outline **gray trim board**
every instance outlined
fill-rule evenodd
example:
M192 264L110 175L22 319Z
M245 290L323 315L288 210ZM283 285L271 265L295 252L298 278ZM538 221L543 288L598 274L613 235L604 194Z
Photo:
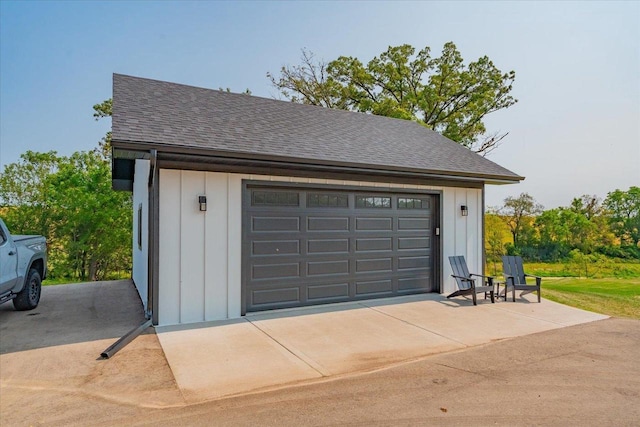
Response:
M158 160L159 167L163 169L186 170L217 172L257 175L292 176L292 177L326 179L349 181L357 181L378 182L402 184L424 185L465 188L480 188L484 185L483 181L454 180L450 178L423 176L394 176L377 173L373 174L362 171L329 171L318 171L293 168L283 168L279 166L264 166L248 165L244 166L194 162L176 162L164 160Z
M325 190L334 190L360 192L366 193L373 192L380 192L404 194L442 195L442 190L434 189L420 189L367 186L331 184L313 183L279 182L275 181L255 180L246 179L242 181L250 188L263 187L290 188L293 189L299 188Z

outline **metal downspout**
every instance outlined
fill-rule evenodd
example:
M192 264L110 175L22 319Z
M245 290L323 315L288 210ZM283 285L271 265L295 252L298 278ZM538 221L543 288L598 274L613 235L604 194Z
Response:
M148 182L148 241L147 256L148 254L147 265L148 269L147 274L147 311L146 315L147 319L152 319L154 325L158 325L157 316L154 303L156 302L155 287L156 278L154 268L156 256L156 233L155 235L157 217L155 208L156 204L156 196L155 189L156 185L157 163L157 150L153 148L150 152L150 168Z
M101 358L106 359L110 358L132 341L149 327L157 324L157 316L155 308L156 296L154 291L156 278L155 273L155 257L156 239L155 234L156 226L156 207L157 197L156 190L157 158L157 150L154 149L150 151L150 172L148 182L149 211L148 244L148 265L147 280L148 284L147 297L147 309L145 314L146 320L140 325L127 333L106 349L100 355Z
M148 319L139 326L130 331L105 350L100 354L101 358L106 359L110 358L132 341L151 325L152 325L151 319Z

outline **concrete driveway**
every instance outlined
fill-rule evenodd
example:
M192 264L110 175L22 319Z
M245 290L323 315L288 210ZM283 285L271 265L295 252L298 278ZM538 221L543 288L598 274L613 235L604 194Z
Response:
M99 340L118 338L135 326L140 324L144 319L140 298L129 280L100 282L43 287L40 305L33 311L15 312L12 303L0 304L0 354Z
M110 360L99 360L99 354L120 337L143 321L144 317L139 297L130 280L44 287L39 307L33 311L16 312L11 303L0 305L0 408L0 425L24 425L42 423L60 411L68 411L68 415L77 414L79 420L83 419L86 405L78 405L77 400L85 401L104 400L130 405L165 406L184 402L156 336L152 330L141 336ZM36 395L55 396L55 404L48 398L32 398Z
M316 385L397 367L437 354L444 360L472 347L607 318L544 300L539 304L527 299L493 304L482 300L475 308L466 298L447 300L438 295L425 295L259 313L238 320L151 330L139 337L109 360L97 360L100 352L143 320L141 305L131 281L44 287L41 306L33 312L15 312L9 303L0 307L0 425L36 424L53 420L77 420L80 425L88 412L118 408L119 420L142 409L179 408L217 399L241 396L304 385Z
M437 294L422 295L274 311L252 314L238 320L177 327L157 328L157 334L178 385L189 404L250 392L275 389L294 384L310 382L373 370L439 353L455 351L496 341L604 319L606 316L580 310L546 300L538 304L530 294L514 302L491 303L483 300L475 307L469 299L461 298L449 300Z

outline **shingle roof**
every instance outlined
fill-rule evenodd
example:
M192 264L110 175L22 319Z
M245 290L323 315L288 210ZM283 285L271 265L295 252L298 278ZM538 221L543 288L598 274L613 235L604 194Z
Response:
M517 182L523 178L429 129L410 121L294 103L129 76L113 74L113 89L112 139L114 144L127 143L143 148L158 145L189 153L190 149L210 150L218 155L279 159L301 164L348 165L383 170L405 170L450 176L464 176Z

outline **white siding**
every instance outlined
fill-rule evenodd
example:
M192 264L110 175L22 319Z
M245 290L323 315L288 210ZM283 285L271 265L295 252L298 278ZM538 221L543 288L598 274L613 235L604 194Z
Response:
M230 174L228 194L228 230L227 255L229 272L228 277L228 312L229 318L241 317L241 282L242 226L242 175Z
M204 234L207 245L205 249L205 269L204 274L207 279L205 283L204 300L205 305L204 318L209 319L223 319L229 317L228 302L229 293L227 288L228 278L228 227L227 223L229 196L228 198L229 180L228 174L218 173L206 173L205 192L208 196L208 207Z
M204 322L205 258L207 247L205 241L206 225L205 221L206 213L199 210L198 197L205 194L205 173L184 170L181 174L180 199L179 206L181 210L180 215L180 262L179 266L180 282L180 305L179 309L180 323Z
M135 163L133 198L133 249L132 253L133 259L133 266L132 277L146 311L147 307L148 279L148 179L150 164L149 160L137 159ZM141 206L142 210L141 217L142 221L139 223L138 211ZM141 232L141 246L138 241L139 232Z
M160 205L159 212L159 261L158 320L160 325L181 324L180 310L181 288L181 254L180 250L182 237L182 223L181 190L182 172L174 170L160 170L159 179L159 201Z
M452 188L444 187L443 191L442 210L442 225L441 232L443 247L442 259L443 263L443 288L442 293L449 294L455 290L455 282L451 277L452 271L448 260L448 256L461 255L465 256L469 270L480 275L483 271L482 258L483 249L482 232L482 221L483 209L481 189ZM468 216L462 216L461 209L462 204L468 207Z
M450 277L451 271L447 257L454 255L465 255L471 271L482 273L482 190L458 188L300 178L170 170L161 169L159 183L160 188L159 293L159 325L165 325L236 318L241 316L242 181L246 179L302 183L367 186L386 188L406 188L436 190L442 191L441 205L442 277L442 293L447 294L454 291L455 283ZM197 198L206 194L208 205L206 212L199 212ZM460 205L468 205L469 216L463 218L460 212Z

